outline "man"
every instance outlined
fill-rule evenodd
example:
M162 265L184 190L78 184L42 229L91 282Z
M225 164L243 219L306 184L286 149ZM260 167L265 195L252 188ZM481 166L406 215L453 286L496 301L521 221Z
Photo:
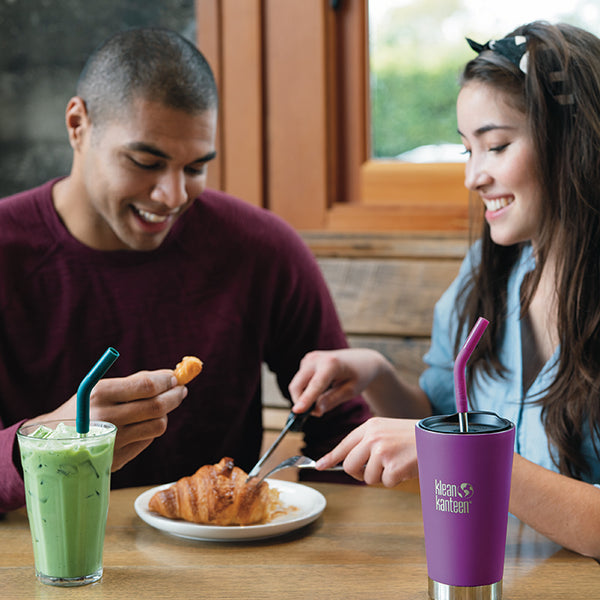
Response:
M275 373L284 393L306 351L347 346L332 302L314 259L292 229L272 214L215 191L205 190L207 165L215 156L217 93L210 67L195 47L175 33L156 29L138 29L114 35L90 57L66 111L66 124L73 153L71 175L0 201L0 222L0 510L9 510L25 503L15 431L26 420L75 418L77 385L109 345L122 355L91 393L91 418L113 422L118 426L112 481L115 487L168 482L193 472L199 467L230 455L241 468L249 469L258 458L262 437L261 410L261 365L264 360ZM365 403L358 398L321 418L310 418L305 427L306 454L319 457L370 415ZM204 361L204 371L188 388L176 384L171 368L185 355L196 355Z

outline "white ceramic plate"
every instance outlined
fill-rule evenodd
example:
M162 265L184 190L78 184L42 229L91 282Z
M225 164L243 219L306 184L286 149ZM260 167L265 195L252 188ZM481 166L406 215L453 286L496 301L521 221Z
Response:
M245 526L224 526L202 525L180 520L169 519L158 515L148 509L148 504L151 497L158 491L169 487L172 483L162 485L146 491L136 498L134 508L141 519L151 526L175 536L206 541L235 541L263 539L280 535L300 528L316 520L322 513L326 505L325 497L317 490L301 484L281 480L267 479L269 486L278 489L282 503L286 506L293 506L297 509L275 518L270 523Z

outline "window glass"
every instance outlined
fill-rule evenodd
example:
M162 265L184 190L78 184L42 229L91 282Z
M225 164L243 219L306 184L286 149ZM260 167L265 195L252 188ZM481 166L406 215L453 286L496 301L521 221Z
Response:
M456 131L455 102L458 89L458 79L462 66L474 54L465 41L466 36L482 43L503 36L519 25L533 20L562 21L577 25L600 35L600 2L592 0L504 0L500 3L487 3L480 0L369 0L369 39L371 107L371 153L373 158L391 158L412 162L461 162L465 157Z

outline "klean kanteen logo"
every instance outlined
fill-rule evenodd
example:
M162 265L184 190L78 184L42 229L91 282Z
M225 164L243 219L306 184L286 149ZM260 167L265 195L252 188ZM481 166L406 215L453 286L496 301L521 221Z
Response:
M464 482L460 484L448 483L435 479L435 505L437 511L461 514L469 514L470 510L471 501L474 491L472 484Z

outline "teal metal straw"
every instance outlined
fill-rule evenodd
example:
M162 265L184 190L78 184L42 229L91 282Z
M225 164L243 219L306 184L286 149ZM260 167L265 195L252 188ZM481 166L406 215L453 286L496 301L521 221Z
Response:
M90 394L92 389L102 377L119 356L119 352L110 346L90 371L84 378L78 388L77 397L76 429L78 434L85 434L89 432L89 424Z

